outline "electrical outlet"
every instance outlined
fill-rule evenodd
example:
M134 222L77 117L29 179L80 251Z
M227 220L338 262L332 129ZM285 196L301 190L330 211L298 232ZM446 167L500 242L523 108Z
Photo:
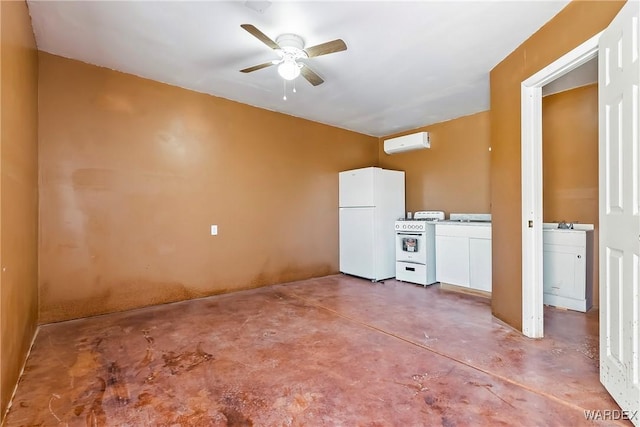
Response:
M218 226L216 225L211 225L211 235L213 236L218 234Z

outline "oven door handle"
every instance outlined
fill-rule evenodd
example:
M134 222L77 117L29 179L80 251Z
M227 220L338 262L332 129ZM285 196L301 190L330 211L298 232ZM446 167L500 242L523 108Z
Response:
M397 235L400 236L415 236L419 237L423 235L420 233L413 233L397 232Z

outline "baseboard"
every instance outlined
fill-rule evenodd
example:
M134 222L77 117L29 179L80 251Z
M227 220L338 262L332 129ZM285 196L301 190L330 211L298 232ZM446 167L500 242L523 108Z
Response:
M440 286L443 290L459 292L491 299L491 292L484 291L455 285L440 282Z
M40 325L38 325L34 333L27 353L23 361L18 378L15 385L14 385L12 393L6 408L2 416L0 427L5 425L6 418L12 405L13 401L15 397L20 380L23 374L28 360L36 339L40 330Z

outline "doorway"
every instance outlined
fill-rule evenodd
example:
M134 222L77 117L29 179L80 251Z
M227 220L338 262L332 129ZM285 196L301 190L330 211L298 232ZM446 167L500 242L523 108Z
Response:
M544 333L548 332L547 318L549 314L549 306L585 313L598 305L599 259L598 247L599 217L599 193L598 156L599 150L598 61L596 57L542 88L542 99L543 217L543 272L545 315ZM572 229L577 232L566 232L563 228Z
M598 162L600 283L599 328L600 381L635 425L639 425L640 403L640 335L639 331L640 305L639 279L640 273L640 203L639 130L640 124L638 87L640 87L640 34L637 29L640 18L640 2L626 2L605 30L523 82L521 86L522 124L522 200L523 333L527 336L537 338L544 336L543 316L542 255L542 140L541 87L599 55L598 69L599 149Z
M521 83L521 102L522 186L522 314L523 335L533 338L542 338L544 334L543 273L543 208L542 129L542 87L554 81L598 56L599 33Z

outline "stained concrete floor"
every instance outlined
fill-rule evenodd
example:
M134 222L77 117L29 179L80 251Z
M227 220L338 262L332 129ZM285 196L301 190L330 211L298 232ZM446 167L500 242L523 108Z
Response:
M376 284L349 276L337 275L184 302L41 326L5 422L5 426L321 426L577 426L594 424L584 418L584 410L619 409L598 381L598 312L585 314L546 308L544 340L529 340L491 316L489 301L485 298L390 280ZM616 425L610 421L598 425Z

